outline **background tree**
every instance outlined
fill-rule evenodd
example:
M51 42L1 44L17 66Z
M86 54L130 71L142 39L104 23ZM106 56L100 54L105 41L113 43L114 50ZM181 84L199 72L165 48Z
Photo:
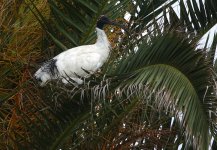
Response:
M196 1L187 0L186 4L182 1L176 4L180 9L180 18L175 12L172 6L176 1L157 0L152 1L146 0L125 0L121 1L97 0L88 1L84 0L63 1L49 0L48 3L40 1L22 1L15 3L3 1L1 6L10 11L2 11L3 20L1 25L2 39L1 53L2 58L1 75L3 81L1 85L1 108L0 112L2 148L13 149L75 149L132 149L136 148L145 149L176 149L181 143L184 150L190 147L197 149L208 149L212 135L216 140L216 108L215 75L213 68L216 45L215 37L209 52L206 45L201 49L196 48L198 41L216 22L216 11L217 4L214 0ZM92 76L83 85L78 88L71 86L65 86L55 82L42 89L38 88L31 79L31 74L37 69L36 65L68 48L80 45L92 43L96 40L94 31L96 22L101 14L105 14L113 19L117 18L129 28L130 35L126 35L119 29L110 27L106 29L113 46L113 50L109 61L104 65L100 74ZM132 16L129 21L122 20L127 10ZM10 6L18 8L15 12ZM33 27L38 30L34 32ZM22 29L22 32L15 32ZM33 19L37 18L38 22Z

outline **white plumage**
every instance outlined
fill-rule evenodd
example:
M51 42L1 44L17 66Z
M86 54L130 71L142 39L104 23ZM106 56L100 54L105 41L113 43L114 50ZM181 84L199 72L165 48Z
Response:
M40 81L40 85L43 86L49 81L55 79L61 79L63 83L68 83L69 79L70 78L76 82L78 84L82 84L83 82L78 76L86 78L90 75L84 70L86 70L91 73L93 73L96 71L105 63L109 56L110 49L110 45L106 35L103 29L104 24L108 24L117 25L116 23L109 21L108 17L102 16L98 22L97 25L96 29L97 35L97 40L95 44L89 45L77 46L79 47L72 48L61 53L52 59L44 63L38 71L34 75L37 80Z

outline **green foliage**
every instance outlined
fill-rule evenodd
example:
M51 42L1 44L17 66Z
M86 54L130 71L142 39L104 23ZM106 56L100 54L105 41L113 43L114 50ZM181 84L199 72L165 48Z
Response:
M212 71L210 65L202 51L195 51L189 41L183 37L179 37L168 35L163 35L162 38L157 38L149 48L147 45L142 45L136 53L136 54L123 61L117 69L120 76L124 73L129 74L130 72L130 79L122 83L119 87L126 88L132 87L131 91L137 91L136 89L142 84L148 86L155 94L159 91L165 94L161 100L162 102L156 100L160 108L165 107L170 111L174 111L178 118L180 117L180 112L183 113L183 126L187 129L187 139L199 142L198 149L207 149L207 146L210 139L209 131L209 127L215 124L215 122L209 122L210 114L215 108L216 95L214 95L215 91ZM194 139L192 138L194 134ZM204 137L209 137L205 139Z
M209 52L207 45L202 49L196 49L196 43L216 22L216 2L212 0L204 3L200 0L198 5L194 0L187 0L186 4L181 0L178 6L180 10L180 16L176 14L172 6L177 0L168 1L164 0L124 0L120 1L116 0L72 0L48 0L49 9L41 7L46 3L31 0L16 6L19 13L13 13L27 16L21 19L15 15L8 13L4 19L7 24L1 27L1 35L4 40L1 50L3 58L0 75L4 81L1 84L1 100L2 104L0 109L1 129L4 133L0 137L4 148L11 149L105 149L154 149L177 149L181 143L185 149L193 148L207 150L212 135L216 141L216 114L215 75L213 69L214 55L216 48L216 35ZM115 44L109 61L103 66L102 73L93 75L89 78L85 79L85 83L79 87L67 86L55 81L43 88L36 87L30 78L34 70L31 66L68 48L80 45L94 43L95 39L95 25L100 15L104 14L113 19L122 18L127 10L132 15L129 22L125 21L125 25L129 28L130 34L110 32L110 28L106 27L106 33L110 35L117 34L119 43ZM44 39L41 33L36 35L31 33L39 33L41 25L47 35ZM39 50L42 48L47 50L40 52L45 57L39 58ZM15 44L20 45L19 50L14 50ZM171 126L171 120L175 117L173 124ZM19 34L15 31L23 29ZM44 47L40 46L44 41ZM33 14L35 18L31 20Z
M108 15L112 19L118 16L116 15L123 16L125 12L125 8L129 5L130 0L123 0L120 2L117 0L112 1L106 0L96 0L92 1L82 0L76 0L72 2L70 1L49 0L50 7L52 12L52 20L48 23L33 4L32 10L38 18L46 31L48 32L48 34L58 47L64 50L67 48L74 47L80 45L92 43L95 39L95 25L99 16L103 14Z

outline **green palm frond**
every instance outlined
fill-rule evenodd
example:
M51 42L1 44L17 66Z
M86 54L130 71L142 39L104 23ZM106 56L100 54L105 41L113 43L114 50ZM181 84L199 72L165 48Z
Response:
M35 6L33 2L31 3L32 7L32 11L38 18L38 19L44 27L48 34L57 46L64 50L67 48L74 47L79 45L92 43L95 38L95 34L94 31L97 20L99 16L104 14L108 16L113 19L118 16L119 17L124 15L126 7L128 7L131 1L129 0L118 1L118 0L113 1L105 0L96 0L92 1L82 0L69 1L63 0L64 1L54 0L49 0L50 7L52 14L52 20L48 23Z
M146 148L151 149L155 148L162 149L177 149L179 144L183 144L184 148L195 147L193 148L207 150L212 135L216 139L216 113L215 77L213 70L212 62L216 47L216 35L208 54L205 50L207 46L202 50L195 50L197 40L216 23L216 4L215 0L196 3L192 0L187 0L186 4L181 0L179 4L181 12L179 17L171 6L178 0L169 1L165 0L136 0L136 4L131 0L116 1L104 0L75 0L71 1L49 0L50 11L48 15L43 16L35 2L30 1L29 7L48 35L46 48L55 45L63 51L67 48L94 42L95 37L94 30L97 18L104 13L113 19L124 16L126 10L130 11L131 17L128 24L131 35L122 37L120 42L114 50L110 60L103 68L103 75L93 76L85 80L85 84L78 87L66 86L57 83L53 83L44 88L36 90L33 82L29 81L11 91L20 92L23 100L32 100L27 106L14 107L13 111L19 116L18 124L22 127L22 132L14 127L9 136L11 142L5 143L5 147L13 149L12 141L17 149L99 149L139 149ZM8 116L10 110L0 110L1 119ZM15 94L12 92L4 97L4 103ZM4 68L0 75L7 73L7 68ZM171 118L175 116L174 122L171 127ZM27 95L23 90L32 93ZM25 130L25 135L20 134ZM115 50L122 53L117 54ZM179 35L180 30L183 35Z
M142 44L136 53L131 55L127 59L122 61L114 72L103 80L104 77L99 77L102 81L96 79L96 83L92 84L87 83L84 87L71 89L58 87L52 86L53 100L56 99L56 105L50 100L46 101L47 110L37 108L39 118L36 122L29 120L24 122L30 131L30 133L34 133L29 142L37 147L34 148L39 149L38 144L45 149L53 149L65 147L78 148L86 148L88 142L89 147L94 149L102 147L106 140L98 140L102 138L109 138L108 135L115 135L119 130L123 124L130 125L133 118L137 120L139 126L148 121L137 116L148 113L148 106L156 107L160 110L151 110L157 112L164 111L170 113L163 116L176 116L176 124L184 128L180 132L178 139L185 139L183 144L187 147L193 146L199 149L208 149L209 141L211 136L210 129L214 131L215 127L215 123L210 116L214 116L213 112L216 108L216 97L214 94L214 82L212 79L213 74L204 53L198 50L196 51L194 46L185 38L176 36L171 34L167 34L156 38L150 45ZM128 143L130 145L138 140L136 137L135 140ZM50 114L51 118L47 117L46 113ZM134 112L137 117L131 117ZM111 146L112 142L105 142ZM166 144L162 144L161 147L166 147ZM170 127L167 125L164 130ZM215 138L215 132L212 134ZM144 140L147 138L144 134ZM42 141L46 140L46 144ZM156 133L159 130L155 129ZM94 81L90 80L90 83Z
M165 35L160 38L157 38L150 46L146 45L142 45L136 53L137 54L131 56L126 60L122 61L116 71L120 76L125 73L130 77L119 85L120 89L131 91L139 91L140 93L139 87L143 84L149 87L151 91L156 94L159 91L165 94L161 101L157 101L160 108L165 107L172 112L176 107L175 114L179 116L179 112L183 113L182 123L186 130L186 134L187 138L200 143L198 149L207 149L208 147L210 137L209 130L213 124L210 120L210 112L213 112L216 108L216 100L214 84L212 70L202 51L195 51L191 44L185 38L168 35ZM205 140L204 137L208 137Z
M176 8L173 8L172 7L168 10L169 12L172 11L169 16L168 22L170 25L170 22L172 23L171 25L175 25L175 24L182 27L181 29L183 32L187 31L192 34L200 35L201 36L210 29L217 23L217 18L216 14L217 14L216 8L217 6L215 1L213 0L207 0L204 2L201 0L200 0L197 2L193 0L186 0L188 1L181 0ZM178 6L181 14L176 14L174 10L175 9L177 9ZM165 16L164 14L164 18L167 18L166 14Z
M161 34L167 30L175 30L182 33L189 34L190 37L194 39L195 38L199 39L217 23L217 6L215 0L204 0L206 1L199 0L198 2L194 0L190 0L184 1L185 0L177 1L171 1L167 3L169 4L164 4L163 1L152 1L152 3L148 3L144 1L140 0L136 6L142 10L136 10L132 12L133 16L131 18L130 25L132 28L132 30L136 30L135 38L142 37L147 37L147 36L151 37L155 35L158 30L158 36L160 30ZM153 5L158 5L159 9L155 10L151 9ZM137 39L137 44L139 41Z

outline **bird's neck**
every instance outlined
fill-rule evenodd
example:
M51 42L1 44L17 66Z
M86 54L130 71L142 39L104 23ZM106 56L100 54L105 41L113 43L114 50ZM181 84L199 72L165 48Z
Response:
M96 44L99 45L100 45L110 48L110 44L108 40L107 36L104 31L104 30L97 28L96 27L97 35L97 39Z

